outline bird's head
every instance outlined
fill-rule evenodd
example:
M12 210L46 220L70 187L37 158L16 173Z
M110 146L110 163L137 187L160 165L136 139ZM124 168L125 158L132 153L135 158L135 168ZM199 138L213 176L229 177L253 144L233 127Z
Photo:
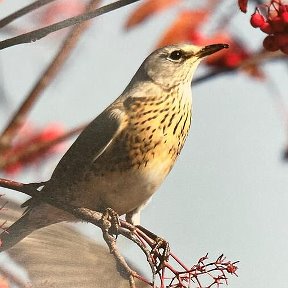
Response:
M168 89L183 83L191 83L193 75L200 61L205 57L225 48L229 48L227 44L214 44L202 47L186 44L175 44L177 45L172 45L161 48L155 51L147 57L142 65L141 70L144 69L146 76L156 84L161 86L165 89Z

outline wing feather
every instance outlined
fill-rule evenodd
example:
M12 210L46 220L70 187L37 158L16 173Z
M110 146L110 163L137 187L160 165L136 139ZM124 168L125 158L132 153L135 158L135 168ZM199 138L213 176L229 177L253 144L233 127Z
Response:
M71 179L77 179L84 175L86 172L97 159L113 142L117 136L124 128L127 122L125 121L126 115L124 109L120 109L123 107L117 107L113 109L106 110L102 113L89 124L79 136L62 158L55 169L53 173L50 181L56 182L61 179L61 182L71 182Z

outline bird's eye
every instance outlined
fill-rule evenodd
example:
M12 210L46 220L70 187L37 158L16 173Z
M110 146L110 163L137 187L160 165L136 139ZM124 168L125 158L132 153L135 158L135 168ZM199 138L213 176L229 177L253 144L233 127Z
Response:
M171 52L169 56L168 55L168 59L174 61L178 61L183 58L184 54L182 50L176 50L172 52Z

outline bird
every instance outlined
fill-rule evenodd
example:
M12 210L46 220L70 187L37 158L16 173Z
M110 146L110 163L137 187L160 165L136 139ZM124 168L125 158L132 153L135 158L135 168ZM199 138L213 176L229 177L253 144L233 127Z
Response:
M125 215L127 221L134 225L140 225L140 217L141 211L149 201L169 173L179 155L188 134L192 118L192 99L191 84L194 73L198 65L203 58L223 49L228 48L228 44L213 44L201 47L190 44L182 43L162 47L151 53L144 61L120 96L101 113L84 129L59 162L50 178L39 193L75 207L83 207L101 212L109 208L113 210L119 215ZM4 251L17 243L35 230L64 221L73 222L78 220L71 214L42 201L38 197L30 199L22 205L26 210L22 217L0 234L1 244L0 251Z

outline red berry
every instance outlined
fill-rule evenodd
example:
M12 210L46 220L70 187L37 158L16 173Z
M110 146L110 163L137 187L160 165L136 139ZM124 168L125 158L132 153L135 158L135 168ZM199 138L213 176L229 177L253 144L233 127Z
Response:
M226 268L228 273L235 274L236 270L237 272L238 267L231 263L229 263Z
M280 34L276 34L275 37L275 41L276 41L278 46L281 48L288 47L288 34L286 33L282 33Z
M288 46L284 46L279 49L283 52L283 53L288 55Z
M229 52L231 53L227 53L224 60L224 65L229 68L232 68L237 66L241 63L242 59L242 57L239 53L235 52Z
M285 25L284 25L280 16L275 16L277 17L274 17L270 20L272 28L273 28L273 32L275 33L279 32L283 32L285 29Z
M283 5L283 4L279 6L278 11L279 9L279 11L280 16L283 12L284 13L288 11L288 5Z
M273 31L272 27L269 22L264 22L264 24L260 27L261 31L262 31L267 34L272 34L273 32Z
M281 19L284 24L288 24L288 12L283 12L280 17L281 17Z
M276 41L275 36L269 35L270 36L266 36L266 37L263 41L263 46L266 50L270 51L274 52L272 51L276 51L280 48L279 47Z
M258 28L262 26L265 22L265 20L263 16L257 12L255 12L255 13L251 15L250 23L254 28Z

